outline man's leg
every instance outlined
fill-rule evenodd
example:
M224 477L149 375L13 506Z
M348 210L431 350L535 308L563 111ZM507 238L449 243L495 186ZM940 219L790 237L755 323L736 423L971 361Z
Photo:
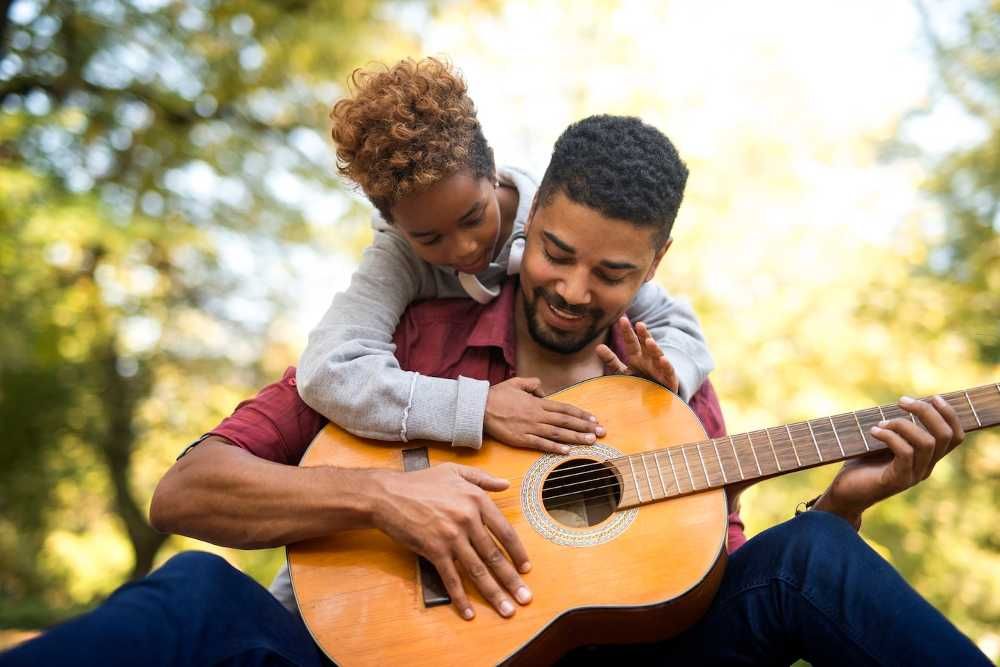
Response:
M630 658L636 662L669 664L788 665L801 657L814 665L990 665L985 656L943 616L909 586L891 566L864 543L847 522L830 513L810 511L759 534L731 556L720 590L705 617L678 638L657 644L619 651L579 652L568 657L567 663L589 662L602 657Z
M267 590L217 556L200 552L186 552L173 557L162 567L144 579L122 586L99 607L1 655L0 665L136 665L323 665L323 658L301 620L284 609Z

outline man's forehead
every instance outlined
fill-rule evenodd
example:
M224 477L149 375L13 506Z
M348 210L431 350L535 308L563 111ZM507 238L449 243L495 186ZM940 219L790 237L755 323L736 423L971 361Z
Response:
M532 220L532 225L536 242L549 244L565 252L588 257L603 264L619 265L623 268L642 266L652 260L654 253L653 247L656 230L651 227L640 227L628 221L607 216L595 209L572 200L560 192L553 195L549 201L539 206Z

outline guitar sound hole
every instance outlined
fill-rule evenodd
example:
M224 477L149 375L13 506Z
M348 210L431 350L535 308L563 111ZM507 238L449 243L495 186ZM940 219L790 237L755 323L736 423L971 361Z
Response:
M579 528L593 526L607 519L617 508L621 495L620 481L614 469L602 462L583 459L575 459L565 462L554 468L543 483L542 490L543 505L553 519L566 526Z

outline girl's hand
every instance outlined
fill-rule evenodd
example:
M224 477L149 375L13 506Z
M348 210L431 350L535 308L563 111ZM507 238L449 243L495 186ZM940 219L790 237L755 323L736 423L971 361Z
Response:
M554 454L567 454L571 451L569 445L591 445L606 432L594 416L572 405L542 398L540 391L541 381L537 378L523 378L515 377L490 388L487 400L484 428L488 435L510 446L533 449Z

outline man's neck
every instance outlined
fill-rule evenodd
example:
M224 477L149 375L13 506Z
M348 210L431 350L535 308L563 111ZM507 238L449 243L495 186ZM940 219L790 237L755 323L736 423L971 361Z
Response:
M607 334L597 336L595 340L579 351L571 354L559 353L543 347L536 342L529 331L523 304L523 296L519 290L515 297L516 375L523 377L538 377L541 381L541 389L546 395L581 381L603 375L603 365L596 353L597 346L605 342Z

